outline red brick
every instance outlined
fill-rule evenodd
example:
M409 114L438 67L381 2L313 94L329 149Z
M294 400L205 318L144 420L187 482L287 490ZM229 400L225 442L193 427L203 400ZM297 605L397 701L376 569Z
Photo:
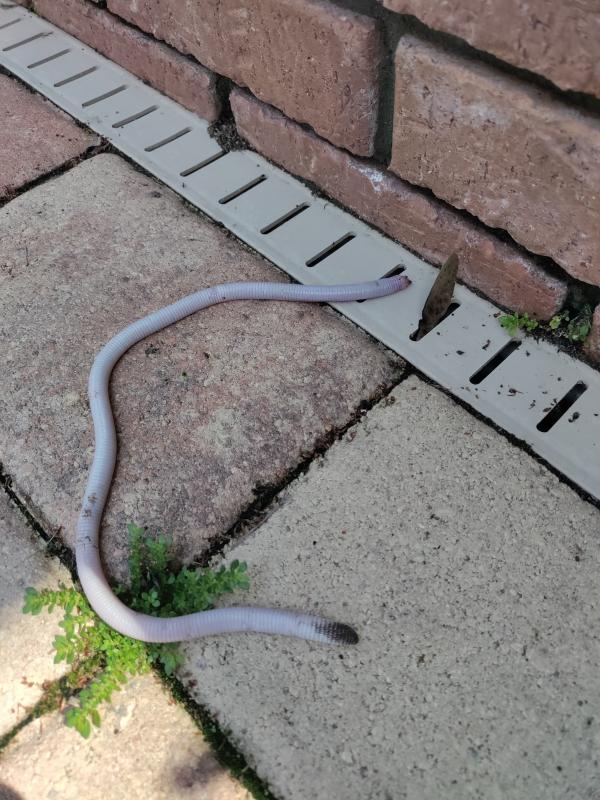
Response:
M91 5L85 0L35 0L36 11L50 21L75 36L151 85L209 121L215 121L219 116L221 108L216 89L216 79L214 74L202 66L172 49L131 28L106 11Z
M515 65L544 75L561 88L587 92L600 96L600 64L599 51L600 31L600 0L579 0L575 2L559 2L552 0L457 0L383 0L384 5L395 11L414 15L427 25L463 38L477 48L491 53Z
M68 117L39 95L28 90L14 79L0 74L0 182L0 200L10 197L17 189L83 154L87 148L99 143L99 139L78 126ZM0 254L0 277L2 273L2 260Z
M593 318L591 331L584 345L584 351L587 357L592 361L600 364L600 305L596 307Z
M227 76L240 85L249 87L255 95L279 108L291 118L310 125L321 135L335 144L361 155L371 155L373 151L378 109L378 80L381 55L381 41L378 23L364 16L341 8L325 0L263 0L259 3L248 0L205 0L201 3L182 0L108 0L111 10L183 52L190 53L216 72Z
M490 226L507 230L512 238L532 252L550 257L578 279L600 285L600 238L597 233L600 210L600 121L588 114L583 114L553 99L548 93L497 72L487 65L475 63L408 36L400 40L396 56L396 95L391 169L410 183L425 186L457 208L464 208Z
M256 149L291 172L315 183L336 200L434 264L441 264L452 250L460 254L462 279L504 306L542 318L549 318L561 307L565 299L566 287L562 280L549 276L533 259L451 209L371 162L364 161L334 147L244 92L236 89L231 96L231 104L239 131Z

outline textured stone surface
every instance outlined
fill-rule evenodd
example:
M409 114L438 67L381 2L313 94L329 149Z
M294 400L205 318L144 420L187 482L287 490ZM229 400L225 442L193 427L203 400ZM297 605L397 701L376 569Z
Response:
M203 64L243 86L247 86L260 98L275 105L296 120L310 124L318 133L338 145L365 156L372 153L377 120L379 67L381 56L380 33L376 22L368 17L345 10L325 0L263 0L259 3L242 0L207 0L201 4L185 0L110 0L108 8L185 53L191 53Z
M459 36L478 48L491 53L517 66L542 74L562 88L589 92L600 96L600 61L598 57L598 42L600 38L600 2L593 0L559 3L554 0L445 0L383 0L384 5L395 11L412 14L431 27Z
M36 11L47 19L86 43L151 85L209 121L214 121L219 117L221 106L216 89L216 79L214 74L193 60L183 56L175 50L126 25L105 10L94 7L84 0L35 0Z
M114 156L100 155L6 205L0 212L2 239L0 262L8 266L0 275L0 374L6 377L0 397L0 458L20 494L48 528L73 545L75 521L92 453L92 435L86 388L89 368L101 345L130 322L207 285L238 280L284 280L282 274L213 225L187 209L175 195ZM303 304L245 302L210 308L138 344L124 356L113 375L112 394L120 441L119 460L103 532L104 549L110 571L123 573L126 557L126 522L135 521L173 534L180 554L188 560L201 551L210 539L229 529L262 486L279 482L330 431L348 423L361 402L400 377L402 362L331 311Z
M600 608L600 514L534 460L436 390L412 378L399 387L289 489L269 521L228 555L248 561L252 602L320 611L356 625L362 639L355 648L336 649L284 638L231 636L187 645L188 669L198 681L193 693L211 708L277 795L292 800L316 797L331 800L427 800L477 798L512 800L562 800L597 796L600 707L600 642L597 619Z
M11 196L13 192L23 185L61 166L66 162L81 155L88 148L99 142L98 137L79 128L72 120L38 95L30 91L10 77L0 74L0 138L2 142L0 149L0 202Z
M476 62L469 61L410 37L401 38L396 55L396 99L391 169L409 182L429 187L437 196L460 208L465 208L490 226L506 229L515 240L533 252L549 256L578 279L600 285L600 238L597 231L600 206L600 121L557 102L546 93Z
M27 800L81 800L108 800L125 797L138 800L251 800L249 793L220 766L194 724L185 711L170 700L156 679L146 677L134 681L114 697L112 704L103 714L103 725L86 741L65 725L61 714L54 714L26 727L2 755L0 770L0 798Z
M561 308L566 296L565 281L551 276L530 257L449 208L372 162L363 161L331 145L241 90L234 90L230 97L231 105L239 131L256 149L291 172L313 182L342 204L431 262L440 266L454 249L460 255L460 279L502 305L544 319L549 318Z
M54 679L65 673L65 664L53 664L52 643L55 635L60 632L58 625L62 614L56 610L52 615L24 616L21 611L26 587L45 588L57 588L59 582L70 583L70 576L57 560L47 556L41 539L30 530L20 512L9 502L8 497L0 486L0 639L2 643L0 650L0 736L7 732L26 715L27 709L41 698L44 681Z
M594 312L591 331L584 345L584 351L588 357L593 361L600 364L600 305L596 307Z

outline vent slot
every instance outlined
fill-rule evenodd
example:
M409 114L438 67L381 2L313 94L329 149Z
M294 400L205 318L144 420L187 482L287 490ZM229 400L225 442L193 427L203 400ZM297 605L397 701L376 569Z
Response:
M58 88L66 85L97 71L97 67L93 66L74 75L63 79L53 84L55 88Z
M179 173L181 177L186 177L200 170L216 161L226 155L225 151L221 151L221 152L211 156L196 164L186 169Z
M51 32L43 32L30 36L23 40L13 44L7 46L3 48L2 52L9 52L25 45L29 43L51 35Z
M222 205L229 203L257 186L267 180L267 176L263 174L254 179L238 189L219 199L218 202Z
M21 21L21 18L17 18L3 24L0 24L0 30L6 29L7 28Z
M305 263L307 267L311 268L316 266L355 238L355 234L351 233L347 233L327 247L307 260Z
M33 63L28 65L28 69L34 69L41 66L51 62L71 52L70 48L65 48L52 55L48 56Z
M556 404L536 426L539 432L546 433L552 429L556 424L583 394L589 388L582 381L578 381Z
M310 207L308 203L302 203L297 206L288 212L267 225L260 230L260 233L264 235L268 235L299 215Z
M188 133L190 133L192 129L189 127L187 127L170 136L163 139L156 143L151 145L144 148L145 152L152 152L172 142L177 140Z
M522 342L517 340L511 340L506 344L479 369L470 377L470 383L477 385L481 383L515 351L521 346Z
M106 92L98 96L83 102L82 105L81 103L82 108L87 108L92 106L118 94L123 91L127 88L125 85L121 85L112 90Z
M116 129L124 127L158 110L158 105L153 105L124 119L118 122L112 124L112 128ZM126 88L124 85L119 91Z

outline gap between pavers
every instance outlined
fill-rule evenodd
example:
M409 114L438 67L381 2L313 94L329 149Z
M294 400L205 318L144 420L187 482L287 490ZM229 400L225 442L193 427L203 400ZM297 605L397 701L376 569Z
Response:
M357 627L362 639L355 648L337 649L289 639L238 635L189 643L182 678L195 697L211 711L276 795L289 800L464 800L564 800L596 796L600 771L600 638L598 632L600 545L600 514L541 465L431 386L409 377L285 492L278 509L256 533L230 551L229 558L246 559L251 583L250 602L326 612Z
M40 95L29 90L15 80L0 73L0 139L2 143L0 150L0 202L8 198L22 186L60 167L71 160L80 156L89 148L100 143L99 137L77 125L73 120ZM0 252L0 276L5 266Z
M330 310L304 304L239 302L207 309L135 346L120 362L113 377L112 394L120 443L118 464L103 531L104 555L112 576L125 577L127 555L126 522L133 521L174 534L178 554L188 561L234 524L264 485L278 485L333 432L350 423L362 402L378 396L401 378L403 362ZM76 518L92 454L92 434L86 394L87 375L94 357L106 340L133 320L208 285L234 280L286 280L279 271L186 206L174 194L113 155L98 155L7 204L0 212L3 234L0 258L10 269L0 275L0 371L6 378L0 398L0 459L18 494L47 530L72 546Z
M42 696L44 682L55 680L66 672L65 664L54 664L52 644L56 634L60 632L58 625L61 615L58 610L50 615L45 612L37 616L22 615L25 587L46 588L57 588L60 582L70 584L70 575L57 559L46 555L44 542L25 524L23 517L0 487L0 685L0 736L4 735L27 716L28 711Z
M109 800L120 798L131 800L185 800L251 800L251 796L218 762L185 710L169 700L158 680L150 675L133 680L122 692L115 695L113 703L103 715L103 724L87 741L65 726L60 713L54 713L23 729L0 757L0 798L18 796L20 800Z

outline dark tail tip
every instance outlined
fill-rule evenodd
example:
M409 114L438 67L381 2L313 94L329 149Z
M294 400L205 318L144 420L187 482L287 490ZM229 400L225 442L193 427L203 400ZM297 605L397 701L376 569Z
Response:
M354 645L358 643L359 637L356 631L348 625L341 623L325 620L317 623L316 628L319 633L324 635L334 644L343 644Z

